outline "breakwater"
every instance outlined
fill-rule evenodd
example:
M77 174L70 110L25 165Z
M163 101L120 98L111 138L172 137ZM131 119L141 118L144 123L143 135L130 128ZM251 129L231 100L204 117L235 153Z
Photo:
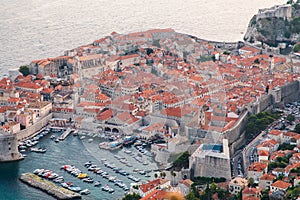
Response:
M54 183L50 182L39 177L31 173L22 173L19 179L23 182L31 186L39 189L44 192L45 192L54 197L58 199L65 200L81 199L81 195L77 193L73 192L61 187L56 186Z

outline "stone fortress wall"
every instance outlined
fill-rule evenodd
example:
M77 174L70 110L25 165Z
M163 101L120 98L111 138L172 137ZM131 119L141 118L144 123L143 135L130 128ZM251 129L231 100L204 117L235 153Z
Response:
M300 85L300 81L296 81L285 85L280 88L276 88L270 91L268 95L262 96L259 101L249 105L247 110L241 116L239 120L234 127L230 129L224 133L224 137L228 139L230 148L230 154L233 155L238 148L243 144L244 140L244 136L243 132L244 132L248 117L252 114L256 114L273 108L282 106L282 104L290 103L296 101L300 100L300 90L299 92Z
M285 4L287 5L277 5L270 8L260 9L259 10L258 14L256 16L256 20L267 18L277 17L278 18L283 18L288 20L292 18L292 13L293 7L289 4Z

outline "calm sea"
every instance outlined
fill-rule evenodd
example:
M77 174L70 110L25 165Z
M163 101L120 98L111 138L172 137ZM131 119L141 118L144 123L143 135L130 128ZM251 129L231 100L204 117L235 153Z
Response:
M61 55L65 50L89 43L114 31L121 33L125 33L156 28L172 28L179 32L191 34L201 38L220 41L238 41L242 39L250 19L261 8L267 7L287 2L282 0L254 0L250 1L240 0L184 0L92 0L73 1L69 0L53 0L49 1L39 0L11 0L7 1L1 0L0 11L0 74L6 74L8 69L16 68L23 64L28 64L32 60ZM108 151L101 151L97 148L98 140L91 143L84 142L76 137L69 137L66 141L56 144L48 138L44 138L41 143L50 149L44 155L29 153L27 158L20 162L0 164L0 200L25 200L54 199L47 195L18 181L20 173L31 171L37 168L47 168L57 172L84 188L90 189L92 193L86 199L116 199L123 195L123 191L117 188L115 194L109 194L73 178L59 169L62 164L72 164L84 170L83 163L91 159L101 166L100 158L106 157L113 161L117 164L117 160ZM128 179L120 177L128 184Z
M57 56L62 54L64 50L71 49L84 44L90 43L94 40L107 35L114 31L121 33L125 33L156 28L172 28L179 32L191 34L206 39L221 41L238 41L242 39L250 19L261 8L269 7L278 4L283 4L287 0L253 0L249 1L241 0L151 0L82 0L78 1L68 0L53 0L49 1L39 0L10 0L8 1L0 0L1 4L0 9L0 67L1 71L6 73L8 68L16 68L23 64L28 64L32 60Z

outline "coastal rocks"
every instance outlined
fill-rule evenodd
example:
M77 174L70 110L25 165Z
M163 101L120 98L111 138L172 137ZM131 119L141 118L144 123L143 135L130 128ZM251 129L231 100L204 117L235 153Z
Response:
M270 46L277 46L280 42L286 43L290 43L294 44L299 40L300 36L298 30L297 24L299 16L299 12L300 6L299 8L293 5L283 5L281 6L277 6L267 9L261 9L257 14L253 16L249 23L247 30L244 37L244 40L251 43L258 42L262 42L267 44Z
M19 179L23 182L31 186L39 189L58 199L65 200L81 199L81 195L77 193L73 192L61 187L56 186L55 184L41 178L31 173L23 173L20 177Z
M282 18L270 17L272 18L263 18L255 19L258 17L254 16L250 22L246 33L244 37L244 40L248 42L252 43L257 41L265 43L271 46L277 46L278 43L281 42L295 43L298 39L299 38L294 36L297 34L291 32L289 22L285 20Z

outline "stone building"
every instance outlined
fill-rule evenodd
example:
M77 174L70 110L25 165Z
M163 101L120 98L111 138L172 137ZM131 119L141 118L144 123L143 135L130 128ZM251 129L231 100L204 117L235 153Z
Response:
M0 132L0 162L17 160L22 159L22 155L18 152L18 145L17 141L16 136L15 134L11 134L3 132Z
M199 148L190 156L189 164L189 168L192 176L197 177L197 176L212 177L225 177L228 181L231 177L230 162L230 158L228 145L228 141L227 139L223 139L223 144L201 144Z

